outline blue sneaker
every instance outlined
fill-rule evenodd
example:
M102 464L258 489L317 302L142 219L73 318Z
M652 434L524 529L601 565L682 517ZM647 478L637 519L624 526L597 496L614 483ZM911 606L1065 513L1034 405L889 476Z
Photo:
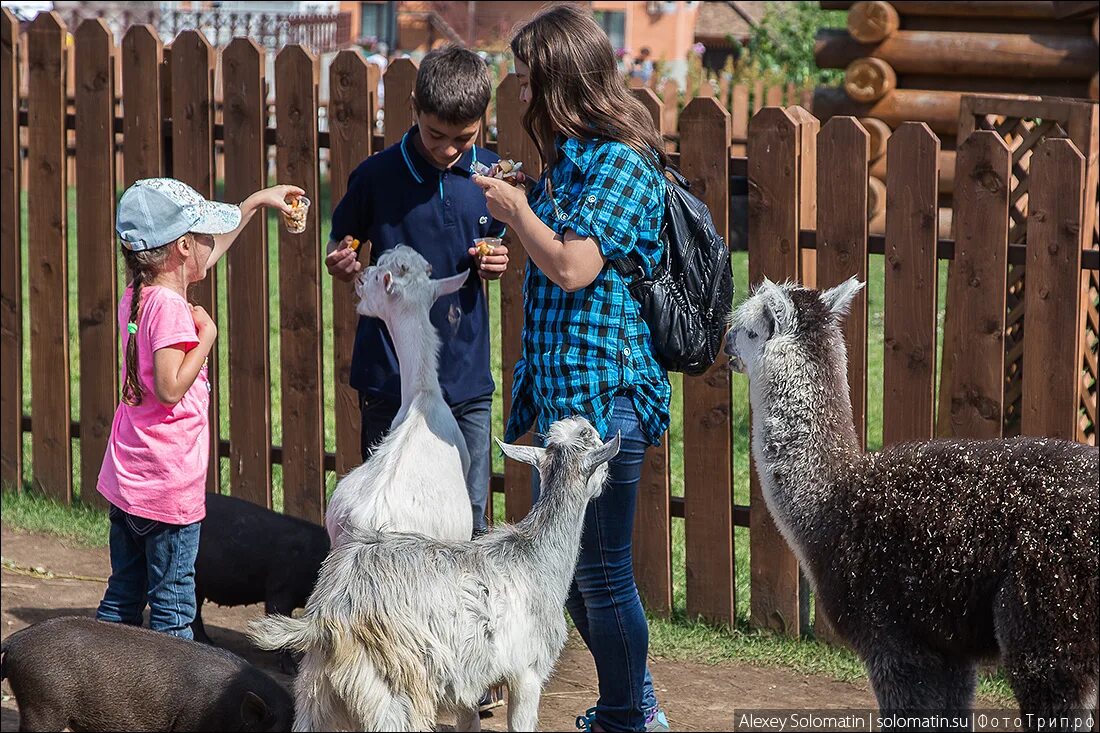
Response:
M584 714L576 717L575 721L575 725L578 730L589 732L593 730L593 726L595 722L595 716L596 708L593 707L586 710Z
M667 717L663 710L662 711L659 707L646 711L645 730L649 733L659 733L671 730ZM586 710L585 714L577 717L575 723L577 729L583 731L589 732L593 730L596 709L594 707Z

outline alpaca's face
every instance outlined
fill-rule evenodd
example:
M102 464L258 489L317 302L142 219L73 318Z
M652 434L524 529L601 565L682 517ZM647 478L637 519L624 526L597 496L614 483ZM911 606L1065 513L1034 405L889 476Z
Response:
M852 278L836 287L825 291L807 290L793 283L775 284L766 279L734 312L725 345L725 351L730 360L731 369L749 375L750 379L779 355L790 352L783 346L807 348L815 341L826 337L826 329L835 328L847 313L852 300L864 284Z
M376 265L366 268L356 280L356 292L359 298L357 312L361 315L384 319L396 302L419 306L425 313L439 296L457 291L468 277L469 271L441 280L431 280L431 265L411 247L400 245L381 254Z

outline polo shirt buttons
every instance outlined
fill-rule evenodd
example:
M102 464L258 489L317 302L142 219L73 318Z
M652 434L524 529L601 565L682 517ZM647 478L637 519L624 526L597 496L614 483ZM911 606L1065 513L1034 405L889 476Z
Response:
M452 206L452 200L450 199L446 199L445 201L445 205L448 209L449 208Z

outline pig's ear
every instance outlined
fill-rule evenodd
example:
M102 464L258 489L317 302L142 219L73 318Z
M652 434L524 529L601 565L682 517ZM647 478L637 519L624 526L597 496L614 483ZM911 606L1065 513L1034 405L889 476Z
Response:
M246 727L260 724L265 720L268 714L268 708L263 699L253 692L249 691L245 693L241 706L241 718Z

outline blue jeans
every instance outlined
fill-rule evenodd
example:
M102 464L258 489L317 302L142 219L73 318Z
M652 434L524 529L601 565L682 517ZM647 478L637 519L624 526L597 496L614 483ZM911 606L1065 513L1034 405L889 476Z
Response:
M621 452L609 463L609 477L602 494L587 507L577 567L566 604L567 609L578 631L593 655L597 671L600 695L596 707L596 723L606 731L644 731L646 713L657 708L652 678L647 667L648 625L634 579L632 563L632 534L638 485L648 442L642 431L631 398L619 395L614 402L608 437L621 433ZM533 475L533 500L538 501L539 479L536 471Z
M196 615L195 581L195 563L199 544L200 524L175 525L135 516L111 505L110 512L110 554L112 570L105 594L96 613L96 619L139 626L146 603L150 608L150 628L187 639L193 639L191 625Z
M474 535L479 534L487 529L486 509L488 505L490 474L490 441L492 398L491 394L449 406L465 439L470 461L466 482L473 515ZM377 445L387 433L401 405L380 398L368 396L360 393L361 425L361 450L364 462L368 459Z

